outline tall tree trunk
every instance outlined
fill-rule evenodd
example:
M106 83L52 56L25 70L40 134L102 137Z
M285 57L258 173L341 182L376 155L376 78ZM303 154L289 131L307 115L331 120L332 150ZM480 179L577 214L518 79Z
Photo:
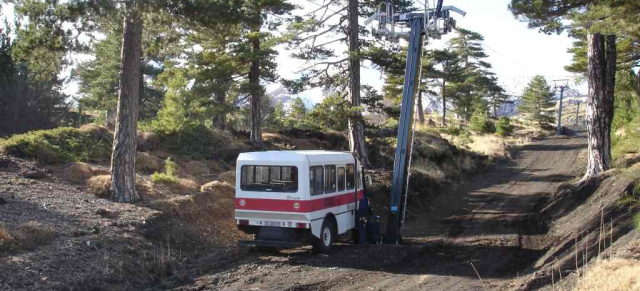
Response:
M126 5L126 13L124 21L124 30L121 56L118 108L111 162L111 176L112 180L111 191L111 200L118 202L134 202L140 199L135 189L135 182L136 178L135 171L137 135L136 124L139 112L138 107L139 93L141 51L142 19L140 9L140 3L136 1L128 1Z
M359 28L358 17L358 0L349 0L348 4L349 60L349 74L350 80L349 85L349 89L351 100L351 106L356 107L361 105L360 82ZM349 118L350 142L350 150L356 153L359 158L362 165L366 167L370 166L365 140L363 120L361 114L356 115L358 116Z
M224 131L226 128L226 110L224 110L225 104L225 97L226 97L224 93L219 93L215 94L216 103L219 108L218 112L214 115L212 122L214 127L216 127L219 129Z
M445 78L443 78L441 90L442 100L442 122L441 122L443 127L446 127L446 102L445 89L446 83Z
M595 177L600 173L611 168L611 152L610 133L613 116L616 61L616 39L615 35L611 35L603 36L599 34L588 35L588 88L589 94L586 111L588 138L588 163L583 182Z
M251 107L250 130L250 138L251 142L258 146L262 147L263 145L261 131L261 112L260 103L262 92L262 88L260 84L260 39L259 35L261 24L261 11L258 0L254 0L253 3L254 7L252 23L253 21L252 32L254 35L251 41L252 45L252 60L250 66L249 78L250 94L251 98L250 103Z
M638 100L637 99L639 106L640 104L640 72L639 70L636 74L636 83L637 89L636 94L637 92L636 96Z
M422 97L422 92L420 89L418 92L418 98L417 102L418 110L418 116L420 124L424 124L425 121L423 104Z

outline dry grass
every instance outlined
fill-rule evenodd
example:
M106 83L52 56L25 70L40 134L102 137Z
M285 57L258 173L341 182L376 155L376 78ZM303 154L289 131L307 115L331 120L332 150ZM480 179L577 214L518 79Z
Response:
M100 175L93 177L89 180L89 192L95 196L99 198L110 198L111 175Z
M203 163L199 161L189 161L184 165L184 169L185 167L187 173L191 175L196 177L204 175L209 174L209 168Z
M88 182L89 187L88 192L93 195L97 197L106 199L110 198L111 176L109 175L99 175L91 178ZM141 195L150 195L154 194L152 188L152 186L150 182L139 177L136 177L136 191Z
M213 192L220 187L227 187L231 186L230 184L225 181L212 181L201 186L200 189L201 192Z
M112 138L112 134L106 127L93 123L89 123L91 124L86 124L80 127L80 131L86 132L98 137L107 138Z
M32 249L40 245L45 244L52 240L55 237L56 233L51 227L45 226L38 222L34 221L29 221L28 223L22 224L16 231L10 231L0 224L0 252L5 251L27 250Z
M468 145L471 151L485 155L495 158L509 158L510 156L509 151L507 146L502 138L494 135L481 135L473 137L473 142Z
M269 143L276 147L276 148L283 149L292 149L293 146L291 140L287 137L277 133L272 133L266 132L262 134L264 143Z
M108 172L101 170L90 165L86 163L80 162L73 162L68 165L63 171L64 177L68 180L75 183L84 183L92 177L97 175L101 175L108 174Z
M599 260L594 264L587 271L586 275L578 280L575 290L593 291L624 290L640 290L640 260L617 258L613 258L608 260Z
M149 151L157 149L160 146L161 142L160 138L156 133L150 132L139 132L137 136L137 141L138 139L137 146L138 150L145 151Z
M198 192L200 188L200 184L197 182L193 180L184 178L180 178L177 183L168 185L172 190L173 192L177 192L176 194L182 195L186 194L190 194Z
M152 202L151 207L161 211L169 216L178 218L198 227L206 235L215 237L218 241L225 242L230 242L234 239L238 238L239 234L235 227L234 212L234 202L235 192L234 188L225 183L219 182L208 183L207 192L158 200Z
M474 170L476 166L476 164L473 158L468 155L464 155L459 157L459 163L461 171L470 172Z
M236 172L234 171L227 171L219 174L217 179L218 181L225 182L232 186L235 185Z
M433 180L439 183L445 182L446 176L442 169L436 164L428 160L422 159L418 159L412 163L412 171L418 172L428 176Z
M160 172L163 167L163 161L155 156L142 152L138 152L136 156L136 167L138 171L149 174L156 172Z
M8 250L13 249L15 242L16 244L16 239L11 234L3 225L0 225L0 252Z

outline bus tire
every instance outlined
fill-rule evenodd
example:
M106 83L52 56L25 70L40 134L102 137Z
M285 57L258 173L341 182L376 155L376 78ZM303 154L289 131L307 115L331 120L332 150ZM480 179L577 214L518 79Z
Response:
M320 238L316 238L314 235L312 242L314 252L324 253L328 253L330 250L332 244L335 239L335 235L336 231L334 231L334 227L330 220L325 219L322 225L320 234Z

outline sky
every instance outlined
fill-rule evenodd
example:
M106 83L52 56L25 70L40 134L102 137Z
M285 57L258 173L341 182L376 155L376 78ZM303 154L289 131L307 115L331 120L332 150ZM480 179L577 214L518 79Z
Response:
M508 9L509 0L445 0L444 5L453 5L467 12L466 17L452 13L457 22L458 26L481 34L485 37L484 48L489 57L487 61L492 64L493 70L497 75L500 83L510 95L520 95L531 78L536 75L542 75L553 85L553 80L562 79L574 79L575 75L565 71L563 67L571 63L571 54L567 53L567 49L571 47L572 41L566 34L560 35L548 35L539 33L537 29L527 29L527 23L516 20ZM277 59L279 75L286 78L293 78L300 69L306 66L304 62L290 58L291 52L282 48ZM370 85L377 89L381 89L384 80L382 75L365 61L361 73L361 80L363 84ZM322 100L322 89L314 89L301 94L303 98L308 100L312 103L316 103ZM323 0L294 1L303 7L303 11L299 11L294 14L303 14L317 6ZM430 40L426 47L428 49L443 47L447 40L454 36L452 32L440 40ZM72 95L77 94L77 84L70 82L64 89L65 93ZM576 84L571 81L570 86L586 94L586 84ZM10 17L12 11L11 7L3 4L2 15ZM279 84L267 85L267 92L277 89ZM346 49L346 44L340 44Z
M528 29L527 23L517 20L508 9L509 0L444 0L445 5L452 5L468 12L465 17L455 16L458 26L481 33L485 38L484 47L486 52L489 56L488 60L502 84L510 94L519 95L532 77L536 75L542 75L550 82L556 79L574 79L576 76L564 70L564 66L570 64L572 55L566 52L571 47L573 40L565 34L559 35L548 35L541 33L536 29ZM576 85L571 81L572 87L581 91L585 84Z
M527 24L516 19L508 9L509 0L444 0L444 6L452 5L467 12L466 17L452 13L459 27L474 31L483 35L485 39L484 46L486 52L489 56L487 60L493 67L493 72L497 74L500 83L509 95L519 96L534 75L543 75L553 87L553 80L570 79L569 85L582 93L586 93L586 83L577 84L573 82L576 76L564 70L564 66L569 65L572 57L566 50L572 46L573 40L565 34L559 35L548 35L541 33L536 29L528 29ZM292 53L281 49L278 58L279 74L287 79L293 77L305 64L288 56ZM364 61L361 73L361 82L380 90L384 82L383 76ZM448 40L456 35L451 33L438 40L429 40L426 49L443 48ZM303 99L308 99L313 103L321 101L323 92L319 89L302 92ZM307 10L317 7L316 2L321 4L322 0L306 0L298 2ZM278 84L273 84L267 90L277 88ZM415 2L417 7L421 7L422 0ZM347 44L342 44L344 51Z

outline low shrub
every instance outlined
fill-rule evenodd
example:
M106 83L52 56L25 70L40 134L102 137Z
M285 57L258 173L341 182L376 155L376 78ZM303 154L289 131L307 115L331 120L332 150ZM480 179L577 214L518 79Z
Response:
M24 223L16 231L10 231L0 224L0 251L28 250L47 243L51 241L55 237L56 233L54 229L50 227L42 225L41 223L34 221L29 221L28 223Z
M10 232L2 225L0 225L0 252L10 250L16 248L17 241L16 240Z
M476 114L472 116L470 123L470 129L476 132L481 133L495 133L496 131L496 127L494 123L487 117L484 115L480 115Z
M205 184L200 187L200 191L203 192L211 192L221 186L225 186L226 187L231 186L230 184L224 181L217 181L217 180Z
M158 135L161 142L161 148L166 149L192 159L199 160L208 158L220 148L234 144L234 140L232 136L225 132L210 129L204 126L189 126L179 131L171 132L160 131L160 129L154 132Z
M499 120L496 127L496 134L497 134L501 136L509 136L512 134L513 130L513 125L511 125L511 122L509 118L504 116L499 118Z
M142 152L137 152L136 159L136 170L146 174L150 174L156 172L161 171L162 167L162 160L156 157L146 153Z
M176 184L181 181L180 180L176 175L176 173L177 165L172 161L170 157L165 161L165 173L161 173L155 172L151 177L153 182L156 183L172 184Z
M193 175L194 176L200 176L209 174L209 170L207 166L203 163L199 161L188 161L184 166L189 174Z
M170 186L174 193L181 194L179 195L186 194L197 193L200 189L200 184L196 181L189 179L182 178L178 178L178 179L177 183L173 183L169 182Z
M89 179L89 193L90 193L99 198L110 198L111 176L109 175L98 175L100 176L95 176Z
M470 132L466 130L462 130L458 137L457 135L456 142L456 144L463 147L466 147L473 142L473 140Z
M461 127L452 125L445 128L441 129L441 132L454 136L459 136L463 131L463 129Z
M228 183L230 185L235 186L236 172L234 171L227 171L219 174L217 178L218 180L219 181Z
M234 214L234 201L235 193L234 188L227 184L218 182L219 183L209 183L206 192L189 195L176 196L166 199L162 199L156 200L150 203L150 207L164 213L168 218L177 219L188 222L186 225L196 227L199 231L199 236L206 239L211 238L215 240L216 244L236 244L238 239L247 239L247 236L238 231L233 218ZM162 229L160 238L166 238L166 229Z
M89 179L88 184L89 187L88 192L98 198L109 199L111 196L111 175L99 175L93 177ZM137 193L141 195L145 195L149 194L151 186L144 180L136 176L136 183L135 188Z
M63 174L66 179L74 183L84 183L92 177L98 175L103 175L108 174L108 171L97 168L90 165L86 163L80 162L71 163L63 170Z
M39 130L13 136L5 140L0 141L0 152L1 154L34 159L41 163L48 164L52 164L79 161L105 161L110 159L112 144L112 140L100 130L83 130L79 129L62 127L49 130Z
M640 117L637 117L632 121L624 126L623 133L619 135L612 135L612 156L613 160L617 160L621 158L627 154L636 153L640 153Z

